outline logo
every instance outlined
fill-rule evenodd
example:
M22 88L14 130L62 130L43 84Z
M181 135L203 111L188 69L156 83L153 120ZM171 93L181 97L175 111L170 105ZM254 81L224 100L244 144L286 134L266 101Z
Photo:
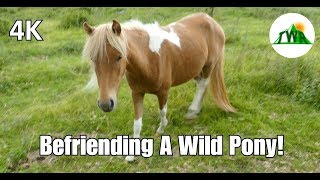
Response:
M307 18L300 14L294 13L287 13L277 18L271 26L269 35L270 41L274 50L279 54L285 57L290 58L295 58L300 57L307 53L311 48L314 42L315 38L315 34L314 29L311 23Z

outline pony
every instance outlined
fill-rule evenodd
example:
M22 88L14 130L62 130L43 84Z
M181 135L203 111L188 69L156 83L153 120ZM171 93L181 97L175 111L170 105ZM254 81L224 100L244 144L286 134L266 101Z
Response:
M121 24L117 20L94 27L90 26L87 22L83 22L83 27L88 36L83 51L83 55L91 59L95 73L99 90L98 107L105 112L110 112L116 108L117 104L117 95L122 77L125 76L130 87L134 106L133 138L140 138L140 134L142 126L143 105L144 95L147 93L156 95L159 103L160 123L159 127L156 132L156 135L162 134L168 123L166 116L167 110L168 92L171 87L180 85L189 81L195 78L197 85L197 89L192 102L185 116L186 119L195 119L201 111L201 104L208 85L210 84L214 99L218 107L227 112L236 112L237 110L231 105L227 95L223 72L224 60L225 35L221 26L211 17L205 13L195 13L169 24L165 26L161 26L156 22L152 24L144 24L137 20L131 20ZM127 156L126 161L134 161L134 156Z

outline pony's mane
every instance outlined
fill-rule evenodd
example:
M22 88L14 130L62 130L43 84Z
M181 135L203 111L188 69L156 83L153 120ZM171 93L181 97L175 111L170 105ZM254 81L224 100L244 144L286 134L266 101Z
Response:
M132 20L128 21L124 23L123 22L123 26L125 29L132 30L136 29L137 30L141 30L148 31L153 28L153 29L155 28L159 28L159 26L158 22L155 22L151 24L143 24L141 21L137 20Z
M112 30L112 24L110 23L102 24L95 28L92 34L88 36L83 52L84 57L88 57L95 61L105 59L106 56L108 60L108 55L106 51L107 42L108 43L118 51L121 53L122 57L127 58L127 50L128 48L126 35L123 30L143 30L148 32L152 29L159 28L159 24L156 22L153 24L143 24L141 21L137 20L131 20L121 24L122 31L120 35L120 36L114 34Z

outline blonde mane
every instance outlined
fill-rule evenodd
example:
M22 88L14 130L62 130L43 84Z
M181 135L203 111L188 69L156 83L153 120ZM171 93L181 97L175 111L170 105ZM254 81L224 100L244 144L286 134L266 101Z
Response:
M135 20L130 20L121 24L122 31L120 36L113 33L112 28L112 24L110 23L102 24L95 28L93 32L87 39L83 52L83 56L91 58L91 60L96 61L105 59L109 59L106 49L107 43L108 43L118 51L121 53L122 57L127 58L128 46L127 42L127 38L124 30L142 30L146 32L150 35L159 34L158 30L161 28L158 22L156 22L149 24L143 24L141 21L133 19Z
M120 52L123 58L127 59L127 40L124 33L122 32L119 36L115 34L112 30L112 24L110 23L105 23L107 24L102 24L95 28L93 32L88 37L85 45L83 51L83 56L89 58L94 61L100 61L105 59L106 57L109 61L109 57L107 51L106 52L107 43L111 45L113 47L119 52Z

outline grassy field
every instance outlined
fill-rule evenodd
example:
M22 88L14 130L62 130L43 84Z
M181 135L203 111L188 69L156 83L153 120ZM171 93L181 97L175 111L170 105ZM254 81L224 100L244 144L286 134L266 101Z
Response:
M82 28L82 21L88 21L92 26L116 19L122 22L133 18L148 23L156 20L163 25L195 12L207 11L207 8L0 8L0 15L0 172L320 172L320 44L317 40L310 51L303 57L294 59L283 58L274 51L269 42L269 30L274 20L279 16L288 12L296 12L306 16L313 24L318 38L320 34L320 8L214 8L213 16L222 25L226 35L225 78L231 102L240 112L234 115L227 114L219 110L212 101L210 93L205 98L201 115L190 123L183 118L192 100L196 87L193 81L171 89L168 104L168 115L169 123L164 133L172 136L174 156L158 156L159 139L155 139L155 152L153 157L149 158L138 157L134 163L125 162L124 157L98 156L71 157L67 156L56 157L52 156L44 158L38 156L39 146L39 135L49 134L55 137L85 134L91 137L113 138L117 135L132 134L133 118L133 108L130 89L124 78L118 96L118 107L116 111L108 114L103 113L97 106L98 90L88 92L83 89L90 77L91 72L89 62L81 59L81 53L86 36ZM244 138L273 138L279 135L285 135L284 155L271 158L260 156L243 156L238 151L236 156L228 156L228 148L223 148L224 156L178 156L177 135L184 134L227 135L239 135ZM44 40L43 42L31 41L16 42L16 38L8 37L9 29L17 19L44 20L38 29ZM141 137L153 137L159 124L158 105L155 95L146 95Z

